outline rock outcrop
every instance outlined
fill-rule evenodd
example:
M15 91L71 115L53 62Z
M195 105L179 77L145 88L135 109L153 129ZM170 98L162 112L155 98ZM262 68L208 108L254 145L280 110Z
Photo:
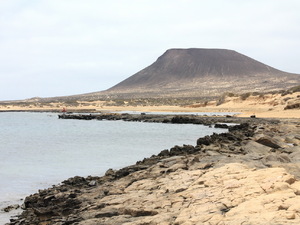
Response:
M129 225L152 224L183 224L187 225L198 224L300 224L300 210L299 205L300 197L300 163L299 140L300 122L289 120L278 122L265 120L258 123L255 119L251 122L229 127L229 133L217 134L198 139L196 146L187 145L183 146L176 146L140 161L135 164L116 171L109 168L104 177L76 177L68 179L61 184L27 197L24 202L24 211L18 219L12 220L10 224L18 225L25 224L61 225L66 224L88 225L97 224L125 224Z

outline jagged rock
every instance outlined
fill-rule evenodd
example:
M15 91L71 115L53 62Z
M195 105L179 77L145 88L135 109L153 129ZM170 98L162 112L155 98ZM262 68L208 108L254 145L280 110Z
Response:
M112 169L108 169L105 174L105 176L114 176L115 175L115 171Z
M210 136L206 136L202 138L199 138L197 141L197 145L201 145L199 146L204 145L210 145L212 142L212 140Z
M15 225L32 224L60 225L67 224L87 225L100 224L124 224L128 225L153 224L239 224L245 223L250 224L299 224L300 178L300 152L298 148L287 144L288 140L287 136L294 138L300 128L289 127L286 131L282 124L268 120L262 125L255 124L262 120L258 118L251 122L229 127L229 133L217 134L198 139L197 146L186 145L180 146L175 146L169 150L164 150L156 156L154 155L135 164L116 171L109 169L103 177L74 177L65 181L60 185L39 192L26 198L24 204L25 210L19 218L10 222ZM276 133L271 140L280 144L281 148L275 148L256 142L260 138L269 136Z
M176 116L171 119L171 123L178 124L194 123L195 122L195 118L191 118L187 116Z
M186 154L191 154L195 152L196 151L194 146L190 145L178 146L177 145L175 146L174 147L170 149L169 154L171 156Z
M9 212L13 210L17 210L16 209L20 208L20 205L16 204L14 205L10 205L2 209L4 212Z
M220 128L227 129L229 126L226 124L215 124L214 127L216 128Z
M166 149L162 151L157 155L161 157L165 156L169 156L170 154L169 150L167 149Z
M88 182L84 177L76 176L72 178L69 178L69 179L62 182L64 184L74 186L80 186L84 184L87 184Z

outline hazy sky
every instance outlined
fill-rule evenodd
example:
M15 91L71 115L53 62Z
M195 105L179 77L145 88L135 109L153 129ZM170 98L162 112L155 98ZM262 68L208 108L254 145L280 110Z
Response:
M87 93L107 89L144 68L152 63L169 48L219 48L232 49L281 70L300 74L300 0L294 0L0 0L0 100L9 100L30 98L35 96L48 97Z

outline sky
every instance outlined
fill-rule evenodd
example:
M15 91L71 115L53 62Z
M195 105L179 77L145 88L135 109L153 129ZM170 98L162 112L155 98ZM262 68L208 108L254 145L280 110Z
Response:
M105 90L115 85L151 64L169 48L216 48L231 49L255 59L268 65L287 72L300 73L300 0L138 0L0 0L0 100L15 100L36 97L52 97L86 93Z

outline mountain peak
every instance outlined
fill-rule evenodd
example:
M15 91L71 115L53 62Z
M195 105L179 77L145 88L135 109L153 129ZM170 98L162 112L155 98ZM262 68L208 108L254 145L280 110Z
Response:
M270 90L290 87L298 84L300 80L300 76L283 72L272 67L257 61L249 57L232 50L224 49L211 49L197 48L181 49L176 48L168 50L162 55L151 65L142 70L111 88L107 90L108 92L127 93L158 93L156 94L168 93L172 96L178 94L186 93L201 95L205 94L210 95L215 95L228 90L240 92L245 90L249 91L250 87L254 91Z

